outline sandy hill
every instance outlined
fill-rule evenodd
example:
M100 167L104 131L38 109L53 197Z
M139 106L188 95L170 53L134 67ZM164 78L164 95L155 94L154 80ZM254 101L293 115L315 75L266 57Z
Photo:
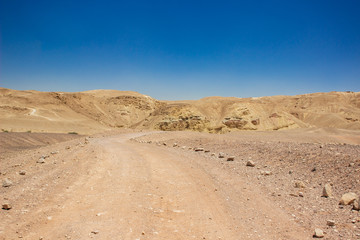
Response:
M355 130L360 130L360 92L341 92L319 93L291 96L279 96L255 98L209 97L194 101L160 101L139 93L127 91L103 90L97 90L73 93L55 92L22 91L0 88L0 129L6 131L23 132L27 131L40 132L74 132L88 134L118 128L154 129L165 130L190 130L210 132L226 132L238 130L273 130L316 127L325 127Z

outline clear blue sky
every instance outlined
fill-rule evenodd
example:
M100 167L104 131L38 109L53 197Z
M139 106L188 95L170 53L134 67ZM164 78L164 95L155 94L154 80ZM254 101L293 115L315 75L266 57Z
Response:
M66 1L36 1L0 0L0 86L19 90L32 89L43 91L79 91L97 89L133 90L160 99L196 99L207 96L230 96L243 97L273 95L289 95L316 92L339 91L360 91L360 1L320 1L293 0L289 1L264 0L232 1L186 1L142 1L138 0L116 1Z

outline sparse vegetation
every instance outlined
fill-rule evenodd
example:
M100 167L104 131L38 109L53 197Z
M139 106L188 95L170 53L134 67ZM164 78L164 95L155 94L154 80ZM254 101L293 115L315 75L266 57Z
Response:
M68 132L68 134L73 134L77 135L79 133L75 132Z

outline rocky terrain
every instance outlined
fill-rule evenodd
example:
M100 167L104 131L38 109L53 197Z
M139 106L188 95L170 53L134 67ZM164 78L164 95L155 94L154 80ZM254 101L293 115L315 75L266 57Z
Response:
M36 132L53 132L62 133L75 132L83 134L91 134L113 129L127 129L177 131L188 130L215 133L223 133L242 130L279 130L314 127L325 127L356 130L360 130L360 93L343 92L318 93L293 96L279 96L255 98L210 97L192 101L159 101L148 96L133 92L106 90L98 90L74 93L56 92L21 91L0 88L0 127L2 131L23 132L29 131Z
M360 131L325 129L314 128L306 130L234 132L226 134L213 134L184 131L158 132L144 132L133 130L112 131L87 137L68 134L1 133L2 149L0 170L1 184L0 239L204 239L311 239L315 238L332 239L360 239L360 215L358 203L360 192ZM22 138L28 146L23 147ZM47 141L41 142L41 137Z

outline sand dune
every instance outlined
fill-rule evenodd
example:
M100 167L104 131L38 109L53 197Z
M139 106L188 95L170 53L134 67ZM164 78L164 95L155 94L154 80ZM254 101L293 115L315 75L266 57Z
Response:
M0 127L3 131L24 132L28 131L37 132L53 132L62 133L73 132L89 134L117 128L154 129L171 131L176 130L190 130L204 132L217 132L222 133L240 130L276 130L316 127L327 128L325 127L354 130L360 130L360 92L341 92L317 93L293 96L277 96L256 98L210 97L192 101L160 101L139 93L127 91L105 90L95 90L75 93L57 92L22 91L0 88Z

